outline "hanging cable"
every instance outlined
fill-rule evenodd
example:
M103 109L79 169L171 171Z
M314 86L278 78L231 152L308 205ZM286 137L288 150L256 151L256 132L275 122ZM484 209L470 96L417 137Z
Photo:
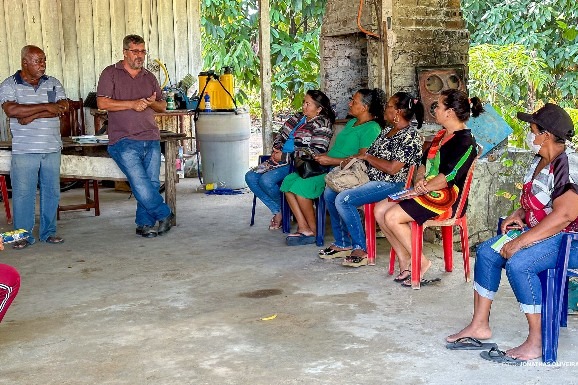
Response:
M369 36L373 37L379 40L380 36L372 32L365 29L364 28L361 24L361 19L363 4L363 0L360 0L360 2L358 10L357 23L358 29L366 35Z

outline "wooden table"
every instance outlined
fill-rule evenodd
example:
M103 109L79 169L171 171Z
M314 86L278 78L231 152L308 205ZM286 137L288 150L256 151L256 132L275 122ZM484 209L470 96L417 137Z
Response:
M195 131L193 127L193 120L194 110L180 110L167 110L161 113L155 112L154 116L162 118L176 118L178 127L177 133L186 135L180 139L184 142L186 139L186 144L184 143L184 150L193 150L193 144L190 140L195 138ZM90 113L94 119L95 134L101 129L104 122L108 117L108 113L106 110L90 109ZM185 117L190 117L191 121L191 127L190 134L185 126ZM158 127L163 128L162 120ZM196 142L194 150L197 150Z
M107 153L107 144L99 143L75 143L69 138L63 138L63 146L60 171L62 178L70 178L86 180L103 180L126 181L126 177ZM184 134L162 131L161 136L161 142L164 146L165 166L164 174L165 190L165 201L175 215L174 225L176 223L176 184L178 180L175 164L178 151L177 142L185 138ZM10 174L11 141L1 141L0 146L0 174Z

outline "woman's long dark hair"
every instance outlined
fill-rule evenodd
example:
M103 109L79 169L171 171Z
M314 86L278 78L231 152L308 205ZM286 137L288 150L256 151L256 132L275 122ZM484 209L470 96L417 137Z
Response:
M330 103L330 99L323 92L319 90L309 90L305 93L313 99L318 106L322 108L320 115L323 115L329 118L332 124L334 123L336 118L335 113L332 108Z
M393 97L395 98L395 108L403 111L402 115L405 120L410 121L413 117L415 115L418 124L417 129L421 128L424 120L424 106L420 100L405 92L400 92L394 93Z
M361 89L356 92L362 95L362 101L364 105L368 106L368 110L370 114L374 117L374 119L381 127L385 127L386 122L385 121L384 114L385 108L387 104L386 95L384 91L378 88L371 89Z
M485 111L481 100L477 97L468 98L468 96L465 92L455 89L449 89L441 92L441 95L444 96L443 103L446 109L453 109L457 117L460 122L466 122L471 116L476 117Z

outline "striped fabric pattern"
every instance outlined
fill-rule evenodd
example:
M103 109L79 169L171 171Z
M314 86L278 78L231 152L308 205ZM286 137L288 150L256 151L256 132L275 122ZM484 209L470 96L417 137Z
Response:
M10 118L10 127L12 135L12 150L13 154L43 153L51 153L60 151L62 146L60 134L60 121L58 117L51 118L39 118L26 125L21 125L16 118ZM37 88L23 81L18 70L18 72L4 80L0 85L0 104L7 102L15 102L21 104L35 104L55 102L66 98L63 86L56 78L45 75L41 78Z

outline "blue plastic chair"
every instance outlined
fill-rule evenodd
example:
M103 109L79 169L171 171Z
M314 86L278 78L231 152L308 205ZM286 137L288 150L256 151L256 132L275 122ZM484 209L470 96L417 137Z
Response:
M253 226L254 224L255 215L256 209L257 198L255 194L253 197L252 211L251 215L250 226ZM260 164L264 162L270 158L270 155L260 155L258 159L258 164Z
M578 274L568 270L568 264L571 247L572 242L578 241L578 233L564 233L557 259L557 263L555 268L544 271L539 274L542 285L542 311L541 315L542 331L542 360L546 363L552 363L556 362L560 327L567 327L568 301L568 285L569 277L574 276L578 276Z
M316 207L316 245L320 247L324 245L324 240L326 220L326 207L323 192L319 198L314 199L314 203ZM283 193L282 202L282 229L283 233L290 233L291 227L291 210L289 205ZM293 164L291 161L289 173L294 172Z
M326 220L326 208L323 193L320 197L314 200L317 209L316 212L317 229L316 238L316 242L317 246L323 246ZM288 203L283 193L281 205L282 219L282 229L283 233L289 233L291 224L291 210ZM254 225L256 209L257 198L254 194L253 199L251 215L250 226ZM260 155L258 159L259 164L269 159L271 155ZM292 172L293 165L291 164L290 172Z
M578 233L571 232L564 233L557 258L557 262L555 267L539 273L542 287L542 308L541 317L542 339L542 361L545 363L552 363L556 362L560 327L567 327L568 301L568 284L569 278L578 274L568 270L568 264L572 242L578 241ZM497 234L501 234L501 223L506 218L499 218Z
M326 207L323 193L319 198L314 199L314 203L316 207L316 245L320 247L324 245L324 240L326 221ZM284 233L289 233L291 225L291 210L289 205L284 195L283 194L282 203L282 211L283 215L282 220L282 229Z

